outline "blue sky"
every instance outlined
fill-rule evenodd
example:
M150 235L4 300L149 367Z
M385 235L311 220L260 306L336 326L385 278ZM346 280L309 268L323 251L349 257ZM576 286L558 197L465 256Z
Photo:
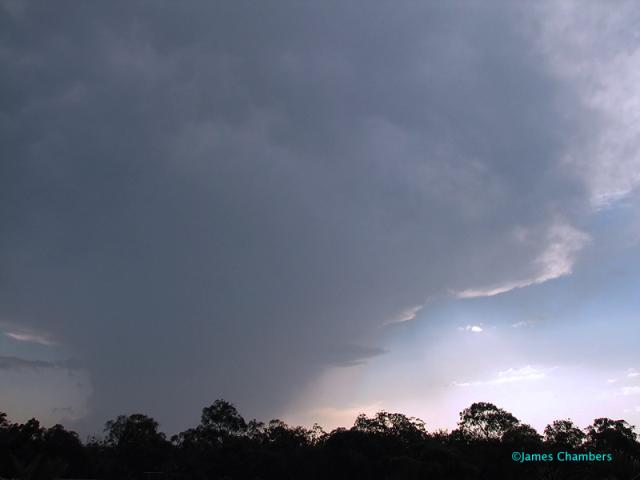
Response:
M358 409L372 413L380 409L403 411L424 419L434 428L455 428L460 411L474 401L489 401L501 405L540 431L553 419L570 418L583 427L599 416L623 418L635 425L640 422L640 373L637 344L640 333L637 314L640 304L640 246L637 242L637 232L629 229L634 211L628 206L622 205L594 213L589 231L592 241L570 275L496 295L467 299L445 297L431 300L410 319L382 327L388 353L364 365L354 366L350 376L337 372L325 379L320 390L328 392L323 401L333 402L334 407L311 410L308 415L294 418L305 421L321 413L337 425L344 424ZM322 393L312 389L311 398Z

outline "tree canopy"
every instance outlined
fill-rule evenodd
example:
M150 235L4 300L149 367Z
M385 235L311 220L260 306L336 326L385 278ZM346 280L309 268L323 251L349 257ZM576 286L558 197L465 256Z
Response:
M583 430L569 420L555 420L544 428L544 437L510 413L490 403L476 402L461 412L458 428L451 432L441 431L429 432L422 420L397 413L381 411L371 416L358 415L353 425L326 432L318 425L309 428L287 425L283 420L273 419L265 423L255 420L246 421L234 405L224 400L217 400L202 410L200 423L167 439L155 419L140 413L119 416L106 422L103 437L81 442L77 434L58 424L46 429L35 418L23 423L12 423L5 413L0 413L0 477L44 480L58 478L143 479L304 479L476 479L499 478L513 479L572 478L579 473L581 478L632 478L640 472L640 448L634 428L625 421L599 417ZM613 454L613 462L572 464L560 462L521 464L512 460L512 452L544 453L560 451L586 455L590 452Z

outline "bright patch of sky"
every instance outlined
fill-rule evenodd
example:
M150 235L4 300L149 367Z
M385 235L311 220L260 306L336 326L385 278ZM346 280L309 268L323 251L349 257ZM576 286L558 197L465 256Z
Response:
M628 223L620 219L629 211L614 209L597 215L590 230L600 242L589 250L572 275L494 296L470 299L443 299L426 305L414 321L387 327L388 353L347 374L339 371L325 377L321 387L316 387L308 398L318 398L319 391L335 392L323 400L337 410L346 399L359 398L362 406L374 400L381 409L406 412L424 419L431 428L454 428L461 410L476 401L489 401L509 410L522 420L541 430L553 420L570 417L584 427L599 416L623 418L636 425L640 424L640 358L638 354L640 296L640 247L623 234Z

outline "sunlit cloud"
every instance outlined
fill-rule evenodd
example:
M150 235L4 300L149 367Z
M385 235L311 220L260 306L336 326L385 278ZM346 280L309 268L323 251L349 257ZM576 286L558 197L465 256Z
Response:
M586 8L583 2L569 1L565 2L549 2L545 4L549 21L545 22L541 43L555 73L571 81L582 101L599 119L599 134L580 142L576 142L574 149L567 156L566 163L581 173L590 191L592 204L595 209L606 208L626 197L640 184L640 107L640 94L638 88L640 81L640 48L636 40L629 42L629 23L638 20L634 2L620 3L619 8L611 9L604 4L590 3Z
M458 327L458 330L463 331L465 331L475 333L479 333L483 331L483 328L477 325L467 325L463 327Z
M543 283L572 273L572 269L578 254L590 241L589 235L567 224L559 222L551 227L547 234L545 250L532 262L538 273L534 277L508 282L503 284L473 289L466 289L456 293L455 297L463 299L482 297L490 297L502 294L518 288L522 288ZM524 228L519 226L516 237L524 241L527 236L523 232Z
M383 325L389 325L398 323L402 323L412 321L416 319L418 312L424 308L424 305L418 305L411 307L401 311L398 315Z
M12 339L20 342L24 342L35 343L47 346L52 346L57 344L45 335L31 333L21 332L5 332L6 336Z

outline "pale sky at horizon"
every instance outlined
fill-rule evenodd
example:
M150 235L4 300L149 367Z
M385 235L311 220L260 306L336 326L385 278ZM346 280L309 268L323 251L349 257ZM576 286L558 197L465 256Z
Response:
M640 83L640 6L634 2L341 2L147 1L91 3L0 0L0 245L0 410L18 422L34 417L93 434L117 414L143 412L156 418L165 432L174 433L197 424L201 409L221 397L234 403L246 418L277 418L303 425L350 426L359 412L397 411L426 420L428 429L454 428L459 411L476 401L493 402L539 430L554 419L570 417L583 427L600 415L640 424Z

